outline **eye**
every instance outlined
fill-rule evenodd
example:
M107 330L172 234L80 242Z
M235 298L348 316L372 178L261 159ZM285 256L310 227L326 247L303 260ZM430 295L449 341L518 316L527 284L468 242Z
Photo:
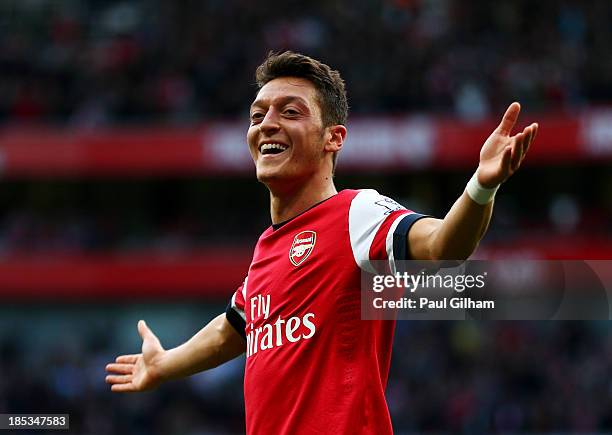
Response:
M260 121L263 120L264 116L265 115L261 112L255 112L250 115L250 119L252 123L262 122Z
M285 114L291 116L295 116L299 114L299 112L298 111L294 109L289 108L284 111Z

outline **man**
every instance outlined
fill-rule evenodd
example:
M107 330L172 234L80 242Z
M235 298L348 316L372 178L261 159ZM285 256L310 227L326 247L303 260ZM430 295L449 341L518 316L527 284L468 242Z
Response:
M515 136L509 136L521 109L517 102L510 105L500 124L482 146L478 168L463 193L442 220L414 213L372 190L336 190L332 179L337 155L342 148L348 130L345 126L348 109L344 84L338 72L307 56L287 52L269 56L255 73L259 89L251 108L247 140L259 180L269 188L272 224L259 238L246 279L234 294L227 309L182 346L166 351L143 320L137 326L143 340L142 353L121 356L107 366L112 391L127 392L150 390L162 382L209 369L247 352L244 387L247 433L254 434L366 433L371 434L393 433L384 394L389 369L394 322L360 320L360 270L372 271L372 260L413 260L468 259L485 232L491 216L495 190L518 169L539 127L534 123Z

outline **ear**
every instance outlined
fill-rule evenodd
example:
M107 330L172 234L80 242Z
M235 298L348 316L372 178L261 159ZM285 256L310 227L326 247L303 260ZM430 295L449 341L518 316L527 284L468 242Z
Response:
M340 151L343 145L343 143L346 137L347 131L346 127L343 125L336 125L328 127L328 139L325 144L324 150L332 153Z

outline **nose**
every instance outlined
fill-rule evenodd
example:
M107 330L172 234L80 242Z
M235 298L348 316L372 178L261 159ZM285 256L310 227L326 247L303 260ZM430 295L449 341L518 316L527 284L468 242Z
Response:
M280 128L278 112L274 108L270 107L261 123L259 125L260 131L266 135L270 136L279 130Z

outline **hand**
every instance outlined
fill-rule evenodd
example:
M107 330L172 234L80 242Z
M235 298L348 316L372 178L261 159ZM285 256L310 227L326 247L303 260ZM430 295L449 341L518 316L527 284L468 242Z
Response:
M502 183L514 173L520 166L526 154L538 131L538 124L534 123L527 127L521 132L513 136L509 136L518 118L520 111L520 103L514 102L508 108L500 124L493 132L485 142L480 153L480 161L477 173L478 181L484 188L492 188Z
M138 331L143 340L142 349L142 354L124 355L117 357L115 363L111 363L106 366L106 371L110 373L106 378L106 382L111 385L111 391L120 392L135 392L151 390L156 387L162 382L162 378L159 372L159 363L165 352L159 340L151 330L147 326L143 320L138 321Z

